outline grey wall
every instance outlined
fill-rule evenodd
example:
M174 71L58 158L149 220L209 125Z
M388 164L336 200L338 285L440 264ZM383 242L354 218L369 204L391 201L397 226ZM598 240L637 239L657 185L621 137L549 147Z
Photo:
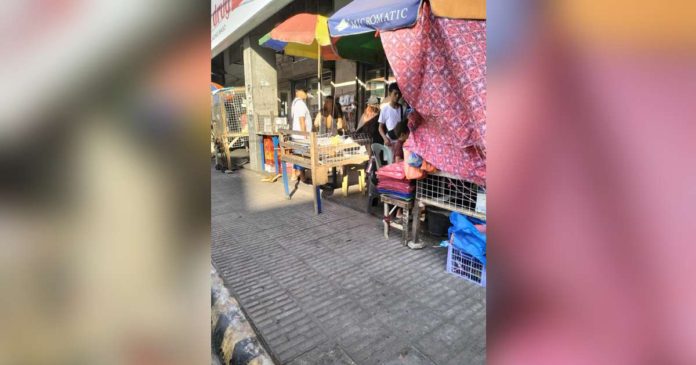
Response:
M247 110L253 117L249 122L250 164L252 169L260 171L264 168L261 164L259 144L261 137L256 134L259 115L277 114L278 104L278 94L275 52L270 49L258 46L258 36L245 36L243 43L244 74L247 102Z

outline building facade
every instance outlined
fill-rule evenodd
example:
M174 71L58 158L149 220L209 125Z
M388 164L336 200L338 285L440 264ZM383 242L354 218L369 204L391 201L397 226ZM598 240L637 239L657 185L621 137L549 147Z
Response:
M250 168L257 171L263 171L262 154L263 138L258 134L262 118L269 117L287 117L296 87L305 87L316 95L317 81L317 60L287 56L258 45L259 39L270 31L278 24L298 13L311 13L329 16L352 0L240 0L211 0L211 28L212 32L211 47L211 80L227 87L243 87L246 92L246 105L249 118L249 146ZM348 122L355 126L365 106L366 100L372 95L384 98L387 83L395 81L387 64L373 65L347 60L322 62L322 95L331 95L341 103ZM319 111L318 99L314 98L307 103L313 116Z

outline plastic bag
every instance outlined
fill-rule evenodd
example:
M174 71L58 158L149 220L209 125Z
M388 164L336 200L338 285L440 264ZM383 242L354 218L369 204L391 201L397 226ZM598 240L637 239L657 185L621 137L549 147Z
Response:
M424 160L423 160L422 164L420 168L424 171L428 173L433 173L437 171L437 170L438 169L428 162Z
M485 265L486 263L486 234L481 232L475 225L485 224L485 221L467 216L456 212L450 213L450 221L452 225L448 231L452 245L459 250L466 252L480 261Z
M427 175L427 173L419 168L411 166L405 161L403 162L404 168L404 172L407 179L412 180L419 180L424 179Z
M422 157L415 153L411 152L407 154L407 163L411 166L419 168L423 165L423 161Z

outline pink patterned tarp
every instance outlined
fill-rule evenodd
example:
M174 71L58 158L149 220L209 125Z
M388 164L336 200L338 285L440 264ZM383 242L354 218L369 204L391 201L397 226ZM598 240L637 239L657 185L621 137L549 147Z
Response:
M482 21L440 18L433 15L426 1L415 27L381 33L382 42L387 56L405 100L416 110L409 117L410 137L404 148L420 155L440 170L480 185L485 185L486 171L485 153L486 113L486 22Z

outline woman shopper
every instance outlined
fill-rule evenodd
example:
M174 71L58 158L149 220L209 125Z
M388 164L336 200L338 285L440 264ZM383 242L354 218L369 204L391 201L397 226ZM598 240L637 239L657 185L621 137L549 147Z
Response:
M317 114L314 124L315 130L322 135L328 134L332 135L336 135L345 128L345 126L342 109L335 100L333 96L326 96L321 112Z
M372 138L372 143L384 144L383 138L380 132L380 125L378 121L380 113L379 105L379 101L377 97L373 95L368 99L366 107L361 117L357 127L356 133L363 133L368 135Z

